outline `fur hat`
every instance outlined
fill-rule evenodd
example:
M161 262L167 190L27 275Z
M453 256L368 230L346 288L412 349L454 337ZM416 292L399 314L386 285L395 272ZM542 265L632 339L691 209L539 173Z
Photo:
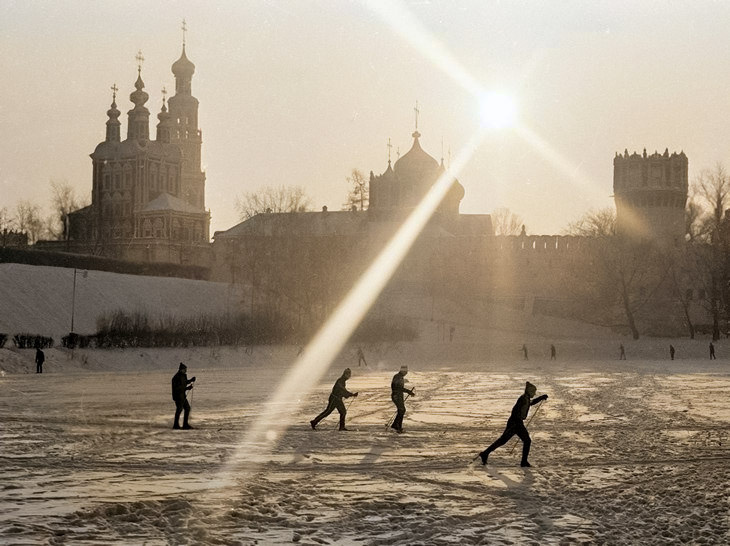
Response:
M187 366L181 362L179 366L179 371L186 370L187 368Z
M528 381L527 380L525 390L527 391L532 390L534 394L535 391L536 392L537 389L535 385L534 385Z
M403 373L407 373L408 371L408 366L406 365L402 365L400 369L400 372Z
M343 370L343 375L347 374L350 375L352 374L351 370L348 366L348 368L345 368L344 372Z

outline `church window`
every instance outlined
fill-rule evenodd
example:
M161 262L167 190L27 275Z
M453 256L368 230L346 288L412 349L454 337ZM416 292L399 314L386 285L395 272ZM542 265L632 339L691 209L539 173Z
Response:
M121 215L121 204L119 203L114 203L113 206L113 212L115 216Z
M164 237L164 226L163 222L161 218L156 218L154 222L154 237L156 238L160 238Z
M103 189L108 191L110 188L110 176L108 173L103 175Z
M114 176L114 189L116 190L120 189L121 185L121 176L119 173L115 173Z
M143 237L147 238L152 237L152 224L150 220L149 219L145 219L143 223Z

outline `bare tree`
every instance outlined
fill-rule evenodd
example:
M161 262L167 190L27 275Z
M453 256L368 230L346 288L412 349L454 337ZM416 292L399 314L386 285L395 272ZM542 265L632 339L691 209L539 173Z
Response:
M607 208L596 210L591 210L586 213L579 219L571 223L563 230L564 234L585 237L594 237L601 238L614 236L616 233L616 213L613 208L607 207Z
M61 181L51 180L50 183L52 196L51 197L51 215L47 221L47 228L53 238L61 240L67 238L68 214L85 206L89 203L83 203L77 197L74 190L67 181Z
M521 233L523 222L522 218L518 215L512 212L507 208L497 208L490 214L495 236L496 235L518 235Z
M241 220L246 220L260 213L271 212L277 213L286 212L303 212L311 209L311 200L302 186L286 186L282 185L277 187L268 186L253 192L248 192L237 198L236 207Z
M15 222L19 231L28 233L28 242L32 244L45 235L44 223L41 216L41 210L39 206L25 200L17 203L16 208Z
M361 171L355 168L352 171L350 176L346 179L350 187L346 202L343 206L343 210L351 210L353 207L362 211L366 209L369 205L369 190L368 181Z

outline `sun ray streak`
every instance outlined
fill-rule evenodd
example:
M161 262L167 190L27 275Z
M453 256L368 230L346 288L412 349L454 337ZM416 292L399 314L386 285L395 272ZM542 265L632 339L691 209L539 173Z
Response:
M561 172L569 177L573 184L589 194L591 199L606 199L605 191L599 188L603 187L595 183L582 173L578 165L570 162L533 130L523 125L514 126L515 133L520 136L523 140L560 170Z
M472 156L483 139L484 131L478 131L457 157L450 168L443 173L370 266L308 345L300 358L294 362L291 369L265 404L260 417L254 421L221 472L231 472L237 463L244 460L248 462L261 462L287 427L281 411L285 407L287 414L296 413L302 399L319 381L390 279L450 188L455 177Z
M482 97L485 91L483 87L414 16L411 12L400 0L366 0L365 5L382 18L392 29L396 33L409 43L420 53L429 59L446 74L476 97Z

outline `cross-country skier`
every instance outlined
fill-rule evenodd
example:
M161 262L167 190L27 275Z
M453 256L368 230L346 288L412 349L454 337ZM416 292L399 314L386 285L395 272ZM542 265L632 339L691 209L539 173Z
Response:
M178 372L172 377L172 397L176 405L176 409L173 429L180 429L179 420L180 415L184 410L183 423L182 429L192 429L193 427L189 425L188 421L190 410L190 406L186 398L186 391L192 389L196 378L187 379L187 368L185 364L180 363Z
M36 353L35 357L36 367L36 373L43 373L43 365L45 360L45 356L43 352L40 347L36 347Z
M404 365L400 369L394 376L391 383L391 398L397 409L397 414L391 426L394 429L399 433L403 433L402 425L403 419L406 412L404 396L404 393L408 393L411 396L415 396L413 390L405 389L405 376L408 372L408 367Z
M351 372L350 368L346 368L343 373L336 381L329 396L328 404L325 410L314 419L310 423L312 430L316 429L317 424L337 409L339 414L339 431L345 431L349 430L345 426L346 408L342 398L357 397L359 392L352 393L346 389L346 382L351 376Z
M536 393L536 386L527 381L524 394L519 397L513 408L505 429L502 435L495 441L484 451L478 453L483 465L487 464L489 454L499 447L505 444L516 434L523 441L523 448L521 464L522 467L530 467L528 460L528 455L530 450L531 440L528 432L524 424L524 419L528 416L529 407L547 399L548 395L544 394L539 397L532 400Z

